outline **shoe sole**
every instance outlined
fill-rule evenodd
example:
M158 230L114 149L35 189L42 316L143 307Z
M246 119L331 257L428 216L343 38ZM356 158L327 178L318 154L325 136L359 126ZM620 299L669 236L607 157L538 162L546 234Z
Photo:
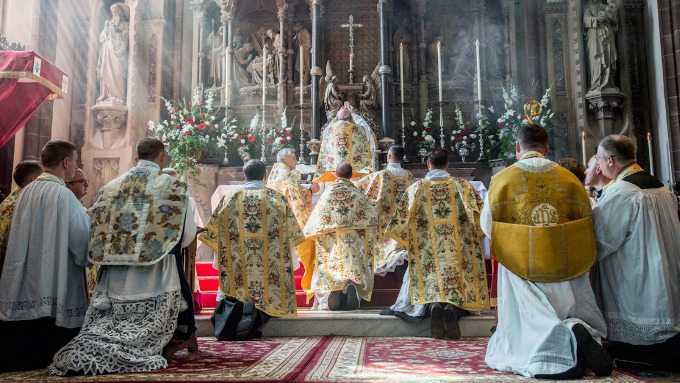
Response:
M349 284L346 289L347 302L346 300L347 311L348 310L355 310L359 309L360 305L360 302L356 288L356 286L352 284Z
M598 376L610 376L613 368L611 359L604 347L594 340L586 328L582 324L577 324L572 327L572 331L576 337L577 347L577 351L581 352L591 370Z
M444 324L442 320L443 318L443 308L440 306L436 306L431 309L431 316L430 320L431 334L433 338L438 339L442 339L445 337L445 333Z
M458 319L454 310L455 309L443 309L443 319L446 329L446 336L450 339L457 340L461 338L461 331L459 326Z
M341 291L333 291L329 293L327 304L328 304L328 309L332 311L338 311L340 308L340 301Z

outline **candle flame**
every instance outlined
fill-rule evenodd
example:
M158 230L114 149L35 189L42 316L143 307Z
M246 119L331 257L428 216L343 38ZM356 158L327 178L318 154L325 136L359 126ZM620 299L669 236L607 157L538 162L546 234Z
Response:
M400 42L400 46L403 46L403 42Z
M647 136L650 141L652 137L651 132L648 132L647 135Z
M585 131L580 132L582 133L582 138L585 139L586 138L586 134Z
M475 44L479 44L479 39L476 39L476 40Z

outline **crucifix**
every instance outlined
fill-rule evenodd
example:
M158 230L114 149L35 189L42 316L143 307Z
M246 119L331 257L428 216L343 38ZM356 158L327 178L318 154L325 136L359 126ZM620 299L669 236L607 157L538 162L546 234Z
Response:
M354 74L353 66L354 54L353 50L354 46L354 38L353 31L355 27L359 28L363 26L362 24L355 24L353 21L353 17L351 14L349 17L349 24L342 24L341 27L344 28L349 28L350 47L349 64L349 83L352 84L353 82L353 72Z

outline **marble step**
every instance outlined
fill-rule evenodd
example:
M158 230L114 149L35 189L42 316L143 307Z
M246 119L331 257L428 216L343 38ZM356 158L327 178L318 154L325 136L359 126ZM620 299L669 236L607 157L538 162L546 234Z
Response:
M272 318L261 329L263 336L269 337L280 336L319 336L324 335L394 337L412 336L425 337L430 337L430 320L426 319L417 324L411 324L393 316L387 316L379 315L379 310L364 309L364 310L338 312L298 309L298 317L286 318ZM496 323L492 312L486 312L481 315L475 315L462 318L459 322L462 336L491 336L490 328ZM214 329L210 320L211 313L203 312L196 316L197 336L214 336Z

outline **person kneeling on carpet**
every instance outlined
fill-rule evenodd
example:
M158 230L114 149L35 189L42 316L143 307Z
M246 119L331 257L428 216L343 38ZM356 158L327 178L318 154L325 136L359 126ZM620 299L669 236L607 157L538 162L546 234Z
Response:
M243 167L246 183L223 197L206 226L207 231L199 235L199 239L216 252L213 266L220 274L218 299L219 303L215 313L216 338L240 337L250 339L258 335L253 331L270 316L279 317L297 316L294 270L300 267L294 248L306 239L285 196L275 190L267 187L263 182L266 170L265 162L250 159Z

